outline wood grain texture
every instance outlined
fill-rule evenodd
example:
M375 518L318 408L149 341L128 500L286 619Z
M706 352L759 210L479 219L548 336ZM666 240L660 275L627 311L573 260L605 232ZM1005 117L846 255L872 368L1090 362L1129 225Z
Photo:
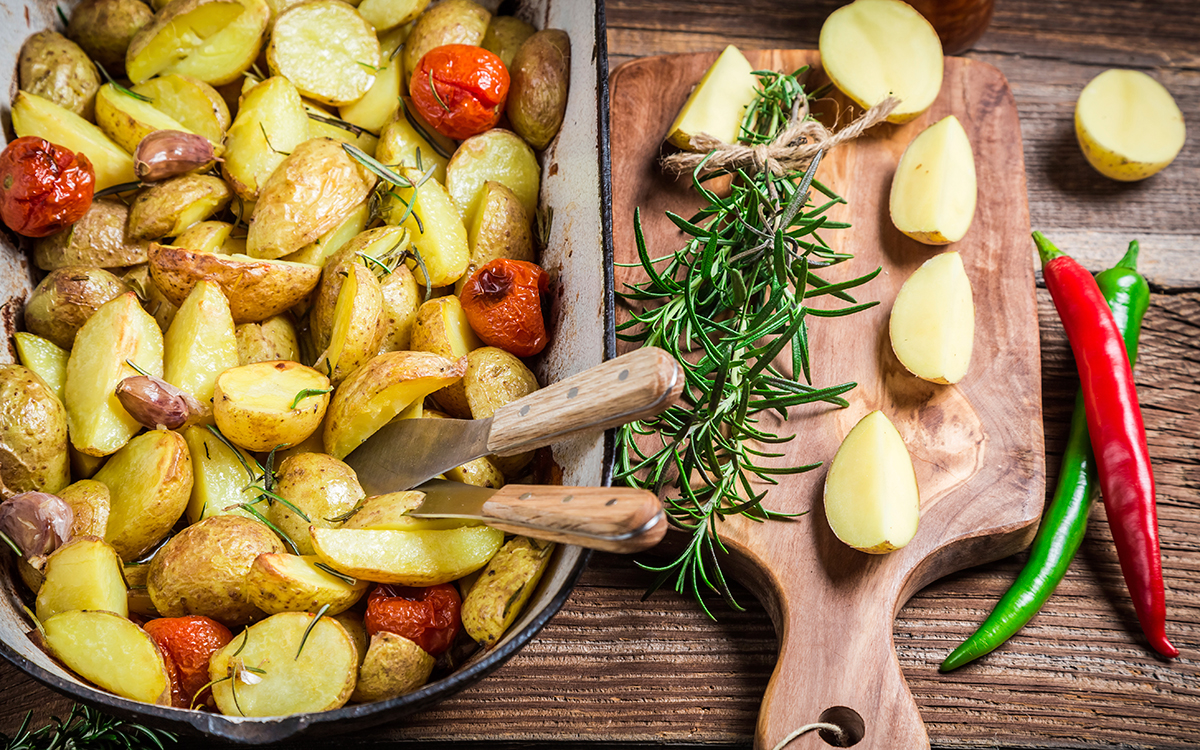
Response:
M482 513L491 518L489 525L502 530L535 538L625 554L640 552L655 546L662 540L668 525L661 502L652 492L626 487L575 487L509 484L496 491L482 506Z
M1157 287L1145 320L1137 376L1158 485L1170 632L1184 657L1168 665L1152 657L1137 631L1099 503L1078 558L1040 614L1004 647L948 676L935 667L984 617L1026 560L1023 553L943 578L917 593L897 615L893 633L898 659L934 746L942 750L1076 750L1121 749L1192 750L1200 746L1200 347L1200 140L1200 4L1190 0L999 0L991 27L968 57L994 64L1009 80L1020 115L1032 223L1095 270L1116 260L1133 237L1142 240L1143 264ZM752 589L736 588L744 613L715 605L719 622L710 621L687 598L668 592L640 601L653 576L622 557L597 555L562 611L529 646L489 678L419 716L372 730L294 745L309 750L409 747L420 744L459 748L748 748L778 647L771 620ZM611 66L638 56L716 50L729 41L750 48L813 48L822 18L843 0L608 0ZM1192 127L1185 149L1171 167L1146 182L1120 186L1091 171L1074 143L1071 116L1077 91L1106 66L1139 67L1167 83ZM1038 290L1048 487L1055 483L1076 386L1070 352L1047 293ZM69 702L0 661L0 732L12 733L30 709L38 722L69 711ZM207 740L188 740L178 747L211 748ZM663 558L643 555L636 559L655 564Z

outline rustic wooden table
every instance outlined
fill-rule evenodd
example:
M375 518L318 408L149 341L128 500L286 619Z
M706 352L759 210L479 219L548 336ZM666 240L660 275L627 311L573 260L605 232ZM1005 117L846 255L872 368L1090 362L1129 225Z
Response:
M967 56L995 65L1008 77L1020 109L1032 223L1094 270L1110 265L1134 237L1142 242L1142 269L1155 287L1136 373L1157 477L1163 560L1169 592L1167 627L1182 656L1169 664L1152 656L1139 634L1100 507L1075 564L1043 612L1003 649L951 675L939 675L937 664L982 619L1025 561L1020 555L945 578L915 596L900 613L893 632L898 656L935 748L1200 748L1200 343L1200 44L1200 3L1192 0L998 0L991 28ZM776 642L770 620L749 591L739 590L745 613L717 606L718 622L709 621L690 600L668 593L640 601L649 577L626 559L599 554L562 610L535 641L494 675L416 718L330 740L296 741L291 747L379 747L414 741L494 747L750 746L760 699L774 664ZM717 49L730 42L745 48L814 48L822 19L841 1L693 0L610 0L607 10L610 66L644 55ZM1086 164L1074 140L1072 106L1082 86L1103 69L1120 66L1145 70L1171 90L1191 127L1189 142L1170 169L1142 183L1120 184L1101 177ZM1076 386L1068 347L1047 293L1039 289L1048 487L1053 487ZM69 702L0 662L0 732L12 732L28 709L40 720L69 710ZM208 747L208 741L185 741L181 746Z

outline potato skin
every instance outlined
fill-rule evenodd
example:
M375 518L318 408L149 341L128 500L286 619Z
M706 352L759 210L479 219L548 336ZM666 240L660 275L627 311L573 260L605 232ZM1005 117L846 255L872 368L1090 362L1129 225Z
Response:
M248 624L262 618L264 613L248 601L242 584L258 554L284 552L284 546L276 535L261 522L239 516L228 515L210 517L188 527L167 542L158 552L150 564L147 586L155 608L164 616L171 617L195 614L207 616L231 628Z
M491 13L480 5L470 0L446 0L426 10L418 19L407 38L402 52L405 71L405 80L409 79L418 62L431 49L448 44L462 44L478 46L483 39L491 19Z
M510 70L510 76L513 59L523 43L536 32L535 27L523 20L514 16L497 15L492 18L480 45L500 58L506 68Z
M82 0L72 11L67 28L67 35L82 47L88 55L116 77L120 77L124 72L126 51L134 35L153 19L154 13L147 5L137 0Z
M492 648L499 642L507 629L517 617L536 586L549 561L555 545L523 537L516 537L509 541L497 552L481 575L471 587L463 603L461 613L463 625L468 635L486 648Z
M536 377L521 360L507 351L494 347L482 347L467 354L467 371L462 380L465 397L472 418L478 419L490 417L501 407L539 389ZM533 459L533 451L509 456L491 456L493 461L505 477L510 479L519 477L521 472Z
M360 669L358 681L350 700L357 702L367 702L391 699L413 691L425 684L433 669L436 660L411 639L386 631L381 631L372 636Z
M353 469L342 461L322 453L303 453L286 458L279 466L275 493L285 498L308 516L310 520L306 521L285 505L277 501L271 505L268 516L272 522L291 538L301 555L314 554L309 528L314 525L323 528L336 528L340 523L328 520L343 515L355 508L366 496Z
M80 46L58 33L51 31L41 31L29 37L21 49L18 64L18 74L20 89L43 97L87 119L91 119L94 112L95 97L100 85L99 76L94 65Z
M129 291L125 283L111 273L100 268L64 267L51 272L38 284L25 307L25 324L27 329L65 349L72 349L77 331L104 304Z
M511 84L506 106L506 112L514 130L536 150L544 150L557 134L563 122L567 101L570 66L570 40L566 32L556 29L545 29L535 33L524 42L514 57L510 68Z
M258 362L282 360L299 361L299 348L296 330L291 318L284 313L267 319L259 323L246 323L238 326L235 330L240 366Z
M83 217L72 226L34 242L35 262L40 269L48 271L67 266L86 266L102 268L122 268L145 263L148 256L148 242L129 239L125 233L130 209L119 200L103 198L94 201Z
M65 409L47 385L32 371L20 365L0 365L0 489L4 496L35 490L57 493L69 484L66 415Z
M152 185L139 193L130 208L127 230L130 238L134 240L153 240L168 236L177 236L193 224L208 218L226 207L232 198L232 192L222 179L208 175L184 175Z

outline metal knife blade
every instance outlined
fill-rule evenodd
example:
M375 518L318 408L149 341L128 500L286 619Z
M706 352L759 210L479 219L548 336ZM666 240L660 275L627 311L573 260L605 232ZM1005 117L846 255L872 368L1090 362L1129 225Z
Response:
M399 491L411 488L448 470L489 453L487 446L492 422L491 418L470 420L425 418L400 420L387 424L343 460L354 469L367 496Z

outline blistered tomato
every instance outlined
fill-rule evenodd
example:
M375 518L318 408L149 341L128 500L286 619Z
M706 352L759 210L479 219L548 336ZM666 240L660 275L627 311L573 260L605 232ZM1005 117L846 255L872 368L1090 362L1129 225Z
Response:
M178 708L189 708L198 697L197 693L209 683L209 661L213 653L230 642L232 634L225 626L207 617L194 615L172 618L160 618L149 621L142 627L164 654L171 676L173 705Z
M384 630L402 636L415 642L430 655L435 657L449 649L461 627L460 609L461 601L456 588L448 583L420 588L380 584L369 595L364 623L369 636Z
M94 169L84 153L77 154L37 137L27 136L13 140L0 155L0 219L16 233L31 237L43 237L54 233L78 221L91 205L94 189Z
M494 127L502 114L510 83L509 75L502 61L494 54L480 47L453 43L432 49L421 58L413 72L409 85L412 102L421 114L437 131L450 138L462 140Z
M541 267L529 262L498 258L484 265L465 284L460 296L460 301L470 326L485 344L503 349L519 357L531 356L541 351L547 343L547 338L540 297L549 289L549 276Z

